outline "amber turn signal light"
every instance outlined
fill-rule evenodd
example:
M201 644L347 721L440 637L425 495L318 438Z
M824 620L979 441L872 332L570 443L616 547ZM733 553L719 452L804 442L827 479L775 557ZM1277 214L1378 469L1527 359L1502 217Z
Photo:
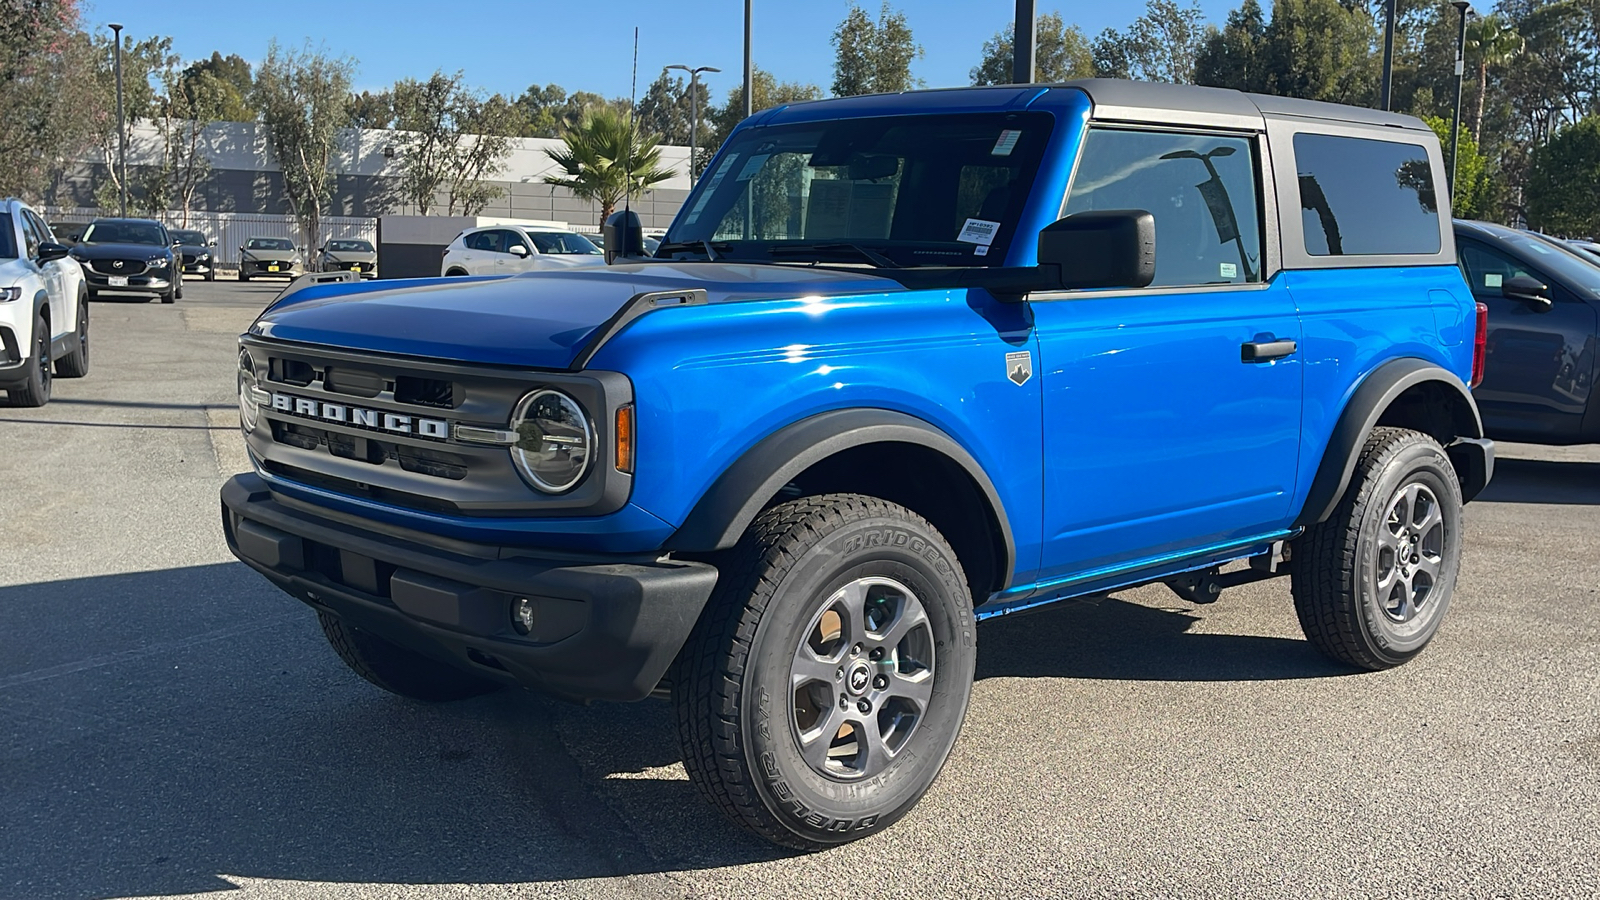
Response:
M615 420L615 466L618 471L630 474L634 473L635 457L635 422L634 407L630 404L617 409Z

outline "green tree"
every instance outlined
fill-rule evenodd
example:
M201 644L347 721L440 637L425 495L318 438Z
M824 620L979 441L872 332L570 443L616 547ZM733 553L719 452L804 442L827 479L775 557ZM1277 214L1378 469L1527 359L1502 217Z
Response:
M392 127L395 119L394 103L391 91L385 90L376 92L363 91L359 94L352 93L347 104L349 122L352 127L368 129L387 129Z
M94 74L93 49L78 25L77 4L68 0L10 0L0 4L0 123L0 194L15 192L29 199L39 199L103 117L104 104Z
M1195 78L1196 84L1257 92L1268 90L1272 74L1266 69L1265 50L1267 39L1267 23L1258 0L1245 0L1242 5L1230 13L1223 28L1209 35L1196 58Z
M218 118L223 121L249 122L255 120L256 114L249 104L249 98L253 90L254 81L250 64L237 54L225 56L214 50L209 58L195 61L182 70L180 78L186 92L204 75L215 80L204 87L210 97L203 101L198 97L190 97L191 102L215 103L218 107Z
M1196 59L1210 33L1203 21L1203 14L1195 0L1183 7L1173 0L1149 0L1144 14L1139 17L1123 32L1108 28L1095 39L1092 48L1096 71L1100 76L1171 83L1193 83Z
M545 151L551 159L565 174L546 176L546 183L568 187L578 198L599 204L602 225L610 216L618 203L629 193L642 191L668 179L672 174L661 166L657 135L635 133L627 116L612 109L602 108L591 111L581 124L564 135L564 148Z
M875 93L891 93L909 90L918 84L911 74L911 62L923 56L923 48L915 42L904 13L894 9L884 0L876 22L867 11L853 3L845 18L835 30L832 39L836 52L833 92L836 96L852 96Z
M757 68L753 72L752 111L756 112L780 106L821 99L823 92L817 85L794 82L779 82L770 72ZM697 164L702 167L744 118L744 95L742 85L730 90L723 104L709 112L711 136L703 145L712 150Z
M395 127L402 133L398 140L401 196L425 216L437 202L438 193L447 187L446 206L448 214L475 214L504 191L486 180L499 172L511 151L511 140L524 127L523 113L499 94L486 98L464 86L461 71L449 76L438 70L426 81L406 79L396 83L391 93Z
M692 112L691 99L688 80L668 73L664 71L650 86L638 105L636 126L642 130L658 134L664 144L689 145ZM698 111L702 120L706 119L710 111L710 91L703 82L696 82Z
M1039 15L1036 24L1035 81L1041 83L1056 83L1094 76L1094 58L1089 42L1077 25L1066 25L1059 11ZM1014 27L1009 25L983 45L981 62L969 72L973 85L1011 84L1014 56Z
M1489 161L1481 151L1464 123L1458 133L1458 159L1456 163L1452 208L1455 217L1469 219L1482 219L1490 216L1494 200ZM1448 172L1450 145L1450 121L1442 117L1429 116L1423 119L1438 136L1446 156L1445 162Z
M1546 144L1533 151L1527 186L1526 210L1529 227L1540 231L1569 236L1600 236L1600 205L1595 202L1596 185L1600 185L1600 115L1592 115L1575 124L1562 129Z
M285 50L273 40L258 71L254 95L267 135L268 145L281 170L286 198L300 227L307 247L320 246L322 212L331 195L331 164L339 130L347 123L349 94L355 63L346 57L332 57L307 45L301 50Z
M447 197L447 214L478 215L488 203L501 196L505 189L488 180L503 171L506 159L510 156L513 138L521 131L524 121L521 111L501 94L495 94L485 99L474 94L463 93L454 112L456 123L463 137L450 156L450 185Z
M190 212L200 185L211 171L207 137L208 131L237 100L237 92L232 85L207 72L185 79L173 63L157 75L166 92L159 99L153 120L161 140L161 164L143 171L140 205L153 216L174 208L180 211L182 227L187 227Z
M1471 61L1476 70L1477 84L1470 121L1472 138L1476 142L1480 140L1488 89L1489 69L1500 67L1521 53L1527 42L1499 15L1489 15L1468 23L1465 51L1467 59Z
M110 212L119 209L122 189L122 174L118 166L121 142L126 142L131 154L134 148L134 130L138 124L152 120L160 114L162 97L156 88L161 74L177 64L178 58L171 52L172 42L169 37L153 36L137 41L129 36L123 35L122 63L124 108L123 125L119 140L115 103L115 46L111 37L102 35L94 38L93 73L98 93L107 98L102 113L93 119L92 142L108 176L97 183L94 200L99 209ZM130 207L150 210L153 201L147 196L150 189L164 190L160 181L130 168L127 187Z

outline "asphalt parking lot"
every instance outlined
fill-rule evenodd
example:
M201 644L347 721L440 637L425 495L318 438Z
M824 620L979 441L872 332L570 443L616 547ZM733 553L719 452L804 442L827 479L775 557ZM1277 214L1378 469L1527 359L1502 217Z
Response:
M245 465L233 401L234 339L278 286L190 283L177 305L102 300L92 305L92 374L81 381L58 380L49 407L0 410L0 898L31 899L226 895L244 897L1405 897L1600 896L1600 448L1505 447L1494 485L1468 512L1464 575L1442 633L1425 655L1393 672L1353 675L1323 660L1301 640L1283 580L1234 589L1213 606L1195 607L1156 587L995 622L980 628L979 679L963 735L940 780L912 816L880 836L813 857L781 853L725 824L685 780L666 703L572 706L514 690L446 707L411 703L383 693L347 671L326 645L310 612L232 559L220 538L217 487Z

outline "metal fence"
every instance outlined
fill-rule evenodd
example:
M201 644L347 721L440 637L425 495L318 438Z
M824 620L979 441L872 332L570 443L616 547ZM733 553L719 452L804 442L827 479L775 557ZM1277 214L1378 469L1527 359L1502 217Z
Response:
M302 239L297 223L292 216L217 212L189 212L187 229L200 231L216 242L216 259L221 265L232 266L238 264L240 248L249 237L289 238L298 245ZM327 217L322 220L321 242L332 239L364 239L376 244L377 220L373 218L353 217ZM94 209L46 207L44 212L58 238L65 239L102 213ZM155 218L176 229L184 219L181 211L171 211ZM307 253L314 252L317 247L307 247Z

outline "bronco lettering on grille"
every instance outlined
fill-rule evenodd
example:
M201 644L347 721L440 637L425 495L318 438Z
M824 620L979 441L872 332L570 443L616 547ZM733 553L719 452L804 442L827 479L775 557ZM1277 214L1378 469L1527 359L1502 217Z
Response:
M446 441L450 433L449 423L441 419L424 418L354 407L345 404L324 402L274 391L272 395L272 409L276 412L367 429Z

